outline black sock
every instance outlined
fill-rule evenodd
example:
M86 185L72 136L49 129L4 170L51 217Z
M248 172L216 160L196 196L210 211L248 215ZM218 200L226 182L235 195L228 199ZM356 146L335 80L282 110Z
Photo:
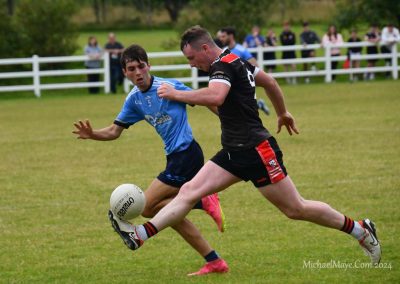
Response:
M345 218L343 228L342 226L341 231L345 232L349 234L351 233L354 227L354 220L353 220L350 218L344 215Z
M212 251L208 254L205 256L204 257L206 261L206 262L210 262L218 259L219 257L217 253L216 254L215 250Z

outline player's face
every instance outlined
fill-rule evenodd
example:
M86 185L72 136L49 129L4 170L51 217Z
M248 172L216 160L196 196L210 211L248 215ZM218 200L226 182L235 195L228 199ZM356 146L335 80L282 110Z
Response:
M230 40L228 34L225 32L221 32L219 36L219 40L221 41L224 46L229 46L230 42Z
M209 59L208 59L206 51L202 48L199 50L197 50L193 48L188 44L183 49L183 53L188 60L191 67L194 67L203 71L208 72L210 66Z
M146 90L150 85L151 80L151 76L149 72L150 68L150 66L148 63L141 61L140 62L136 61L133 61L126 63L126 67L123 71L125 76L135 85L141 90Z

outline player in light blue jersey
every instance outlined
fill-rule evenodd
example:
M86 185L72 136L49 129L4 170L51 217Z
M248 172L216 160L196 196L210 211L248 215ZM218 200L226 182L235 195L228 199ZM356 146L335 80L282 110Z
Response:
M167 161L166 169L162 172L153 181L145 192L146 200L146 205L142 215L147 218L151 218L163 207L176 196L181 186L186 182L192 179L204 164L204 159L202 151L199 145L193 138L192 131L187 119L186 104L161 98L157 94L157 88L162 84L168 84L179 90L191 90L187 86L176 80L159 78L151 75L147 53L143 48L137 45L132 45L122 53L121 62L124 74L135 86L127 97L121 111L110 126L100 129L92 129L89 120L74 123L76 128L73 132L78 138L104 141L117 139L125 129L138 122L144 120L154 128L163 140ZM205 258L206 264L198 271L188 275L199 275L209 273L223 273L228 271L228 265L211 247L198 230L188 219L184 219L173 227L199 254ZM214 194L204 198L193 208L202 209L213 218L221 232L224 231L224 220L218 196ZM119 226L120 220L109 211L109 218L116 232L120 232ZM155 229L150 226L144 229L151 231ZM124 236L120 234L121 238L127 243Z
M235 39L236 34L236 30L232 27L224 27L219 31L219 35L218 37L222 44L228 48L234 54L238 56L243 60L250 62L253 65L258 67L257 61L249 51L242 45L237 43ZM270 115L270 110L263 99L258 99L257 102L258 108L263 111L266 115Z

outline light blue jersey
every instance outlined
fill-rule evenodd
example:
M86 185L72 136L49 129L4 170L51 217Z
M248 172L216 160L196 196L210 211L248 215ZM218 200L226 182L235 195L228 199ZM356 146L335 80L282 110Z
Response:
M167 79L151 76L151 84L148 90L144 92L141 91L135 86L128 95L123 106L121 111L115 120L114 123L123 127L127 128L137 122L145 120L158 131L157 132L161 137L164 143L164 148L167 155L187 149L193 139L192 131L187 119L186 107L185 103L170 100L158 97L157 92L158 87L163 83L169 84L178 90L192 90L180 82L172 79Z
M251 53L243 46L239 44L236 44L230 51L234 54L238 56L242 59L246 61L252 58L253 57Z

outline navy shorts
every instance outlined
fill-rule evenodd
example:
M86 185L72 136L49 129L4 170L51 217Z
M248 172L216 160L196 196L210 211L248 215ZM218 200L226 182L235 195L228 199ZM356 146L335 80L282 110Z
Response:
M278 182L287 176L287 172L283 162L283 155L274 137L270 137L262 142L257 146L253 148L239 151L228 151L223 149L216 154L211 160L212 161L232 174L245 181L251 180L256 187L261 187Z
M167 162L166 169L158 175L158 179L162 182L166 184L171 186L180 188L183 184L191 180L197 173L201 169L204 164L204 158L202 150L199 144L194 140L193 140L187 149L167 155Z

